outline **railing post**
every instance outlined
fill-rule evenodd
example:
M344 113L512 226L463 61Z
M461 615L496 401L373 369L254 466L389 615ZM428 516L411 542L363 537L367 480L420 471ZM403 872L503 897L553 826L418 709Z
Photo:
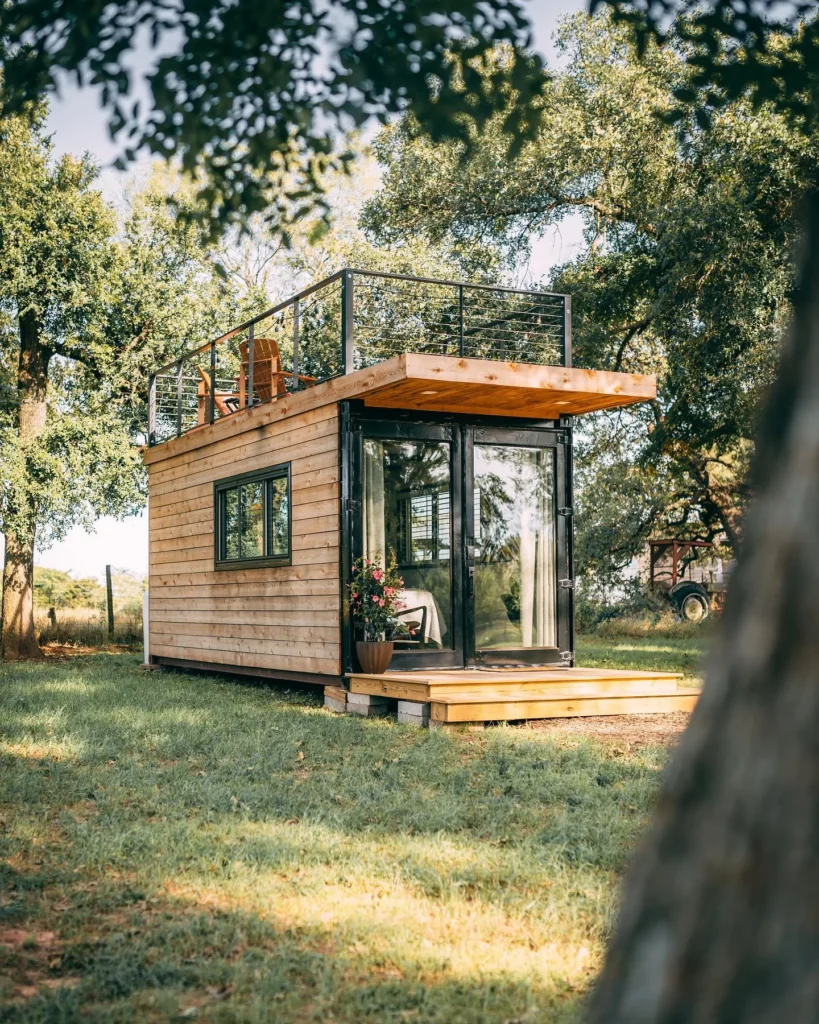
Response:
M248 333L248 372L247 377L246 406L251 406L255 403L254 392L255 350L255 325L251 324Z
M462 359L465 354L464 323L464 287L462 283L459 286L459 355Z
M562 338L562 349L563 365L566 367L572 367L572 327L571 296L567 295L564 298L564 312Z
M215 419L215 398L216 376L216 351L215 340L210 343L210 384L209 407L209 421L212 425Z
M353 273L349 270L344 270L342 280L342 373L347 374L353 372L354 368L354 294Z
M297 297L293 303L293 343L292 366L292 390L296 392L299 388L299 339L300 317L300 303Z
M149 379L148 398L148 445L151 446L156 442L156 374L151 374Z
M176 425L177 437L181 436L182 432L182 407L183 367L183 360L180 358L177 364Z

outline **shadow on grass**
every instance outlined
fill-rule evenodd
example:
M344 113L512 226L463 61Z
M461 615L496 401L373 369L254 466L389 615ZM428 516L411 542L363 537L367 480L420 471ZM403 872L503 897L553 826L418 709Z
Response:
M543 738L509 729L463 736L418 731L386 721L338 717L319 708L316 694L247 687L208 677L140 672L133 658L109 658L0 668L2 866L6 874L0 885L0 973L13 1000L11 1020L168 1020L181 1013L210 1020L449 1020L574 1019L611 914L612 885L651 807L663 754L649 747L629 756L600 744Z

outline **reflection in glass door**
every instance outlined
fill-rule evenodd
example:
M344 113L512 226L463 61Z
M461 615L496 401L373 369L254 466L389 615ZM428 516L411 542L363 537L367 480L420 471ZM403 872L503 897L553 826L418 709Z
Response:
M557 602L555 468L555 448L474 443L474 614L476 651L506 651L557 647Z
M453 577L452 568L453 534L451 492L451 445L448 441L370 437L363 437L362 468L362 526L364 555L380 564L394 553L405 586L401 596L404 607L400 614L400 632L394 648L399 652L415 653L452 651L456 644L453 610Z

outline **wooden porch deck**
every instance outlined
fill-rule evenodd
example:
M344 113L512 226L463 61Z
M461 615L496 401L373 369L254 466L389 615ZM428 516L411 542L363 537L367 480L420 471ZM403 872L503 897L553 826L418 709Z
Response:
M658 713L693 710L699 693L698 689L679 687L680 676L674 673L582 668L562 669L449 670L402 672L388 672L381 675L354 674L349 677L349 693L413 703L421 707L428 705L430 724L439 724L603 715Z

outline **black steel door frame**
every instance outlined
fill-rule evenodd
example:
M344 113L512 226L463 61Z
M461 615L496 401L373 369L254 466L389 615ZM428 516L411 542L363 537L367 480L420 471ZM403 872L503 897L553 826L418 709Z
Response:
M466 504L464 511L464 549L467 589L465 606L466 618L465 646L468 666L539 665L567 664L571 661L572 643L571 621L573 612L570 542L571 528L571 511L568 501L569 487L567 453L569 442L567 431L557 428L536 428L517 424L513 426L465 426L464 459L464 493ZM495 649L479 650L476 645L474 586L476 536L474 500L474 448L476 444L501 445L550 449L554 451L554 486L556 517L556 621L557 644L553 647Z
M564 416L558 422L528 421L373 408L368 408L359 402L343 402L340 409L341 485L341 516L342 664L345 675L356 670L353 627L347 602L350 566L363 553L363 525L361 517L363 448L364 437L416 440L443 440L451 442L452 590L452 629L455 642L453 649L418 652L396 652L390 667L394 670L425 668L454 668L514 664L572 664L574 647L573 543L572 518L572 417ZM470 569L474 569L474 440L481 442L554 448L555 452L557 523L557 647L481 652L475 650L474 600L469 587Z
M363 553L363 518L362 514L363 454L365 437L387 440L434 441L448 443L450 447L450 484L451 552L451 607L447 613L453 644L451 648L420 651L395 651L390 667L394 670L429 668L461 668L464 664L464 608L463 575L461 563L462 540L463 476L462 434L457 424L411 420L401 421L390 418L376 419L356 417L352 424L350 509L351 513L352 561Z

